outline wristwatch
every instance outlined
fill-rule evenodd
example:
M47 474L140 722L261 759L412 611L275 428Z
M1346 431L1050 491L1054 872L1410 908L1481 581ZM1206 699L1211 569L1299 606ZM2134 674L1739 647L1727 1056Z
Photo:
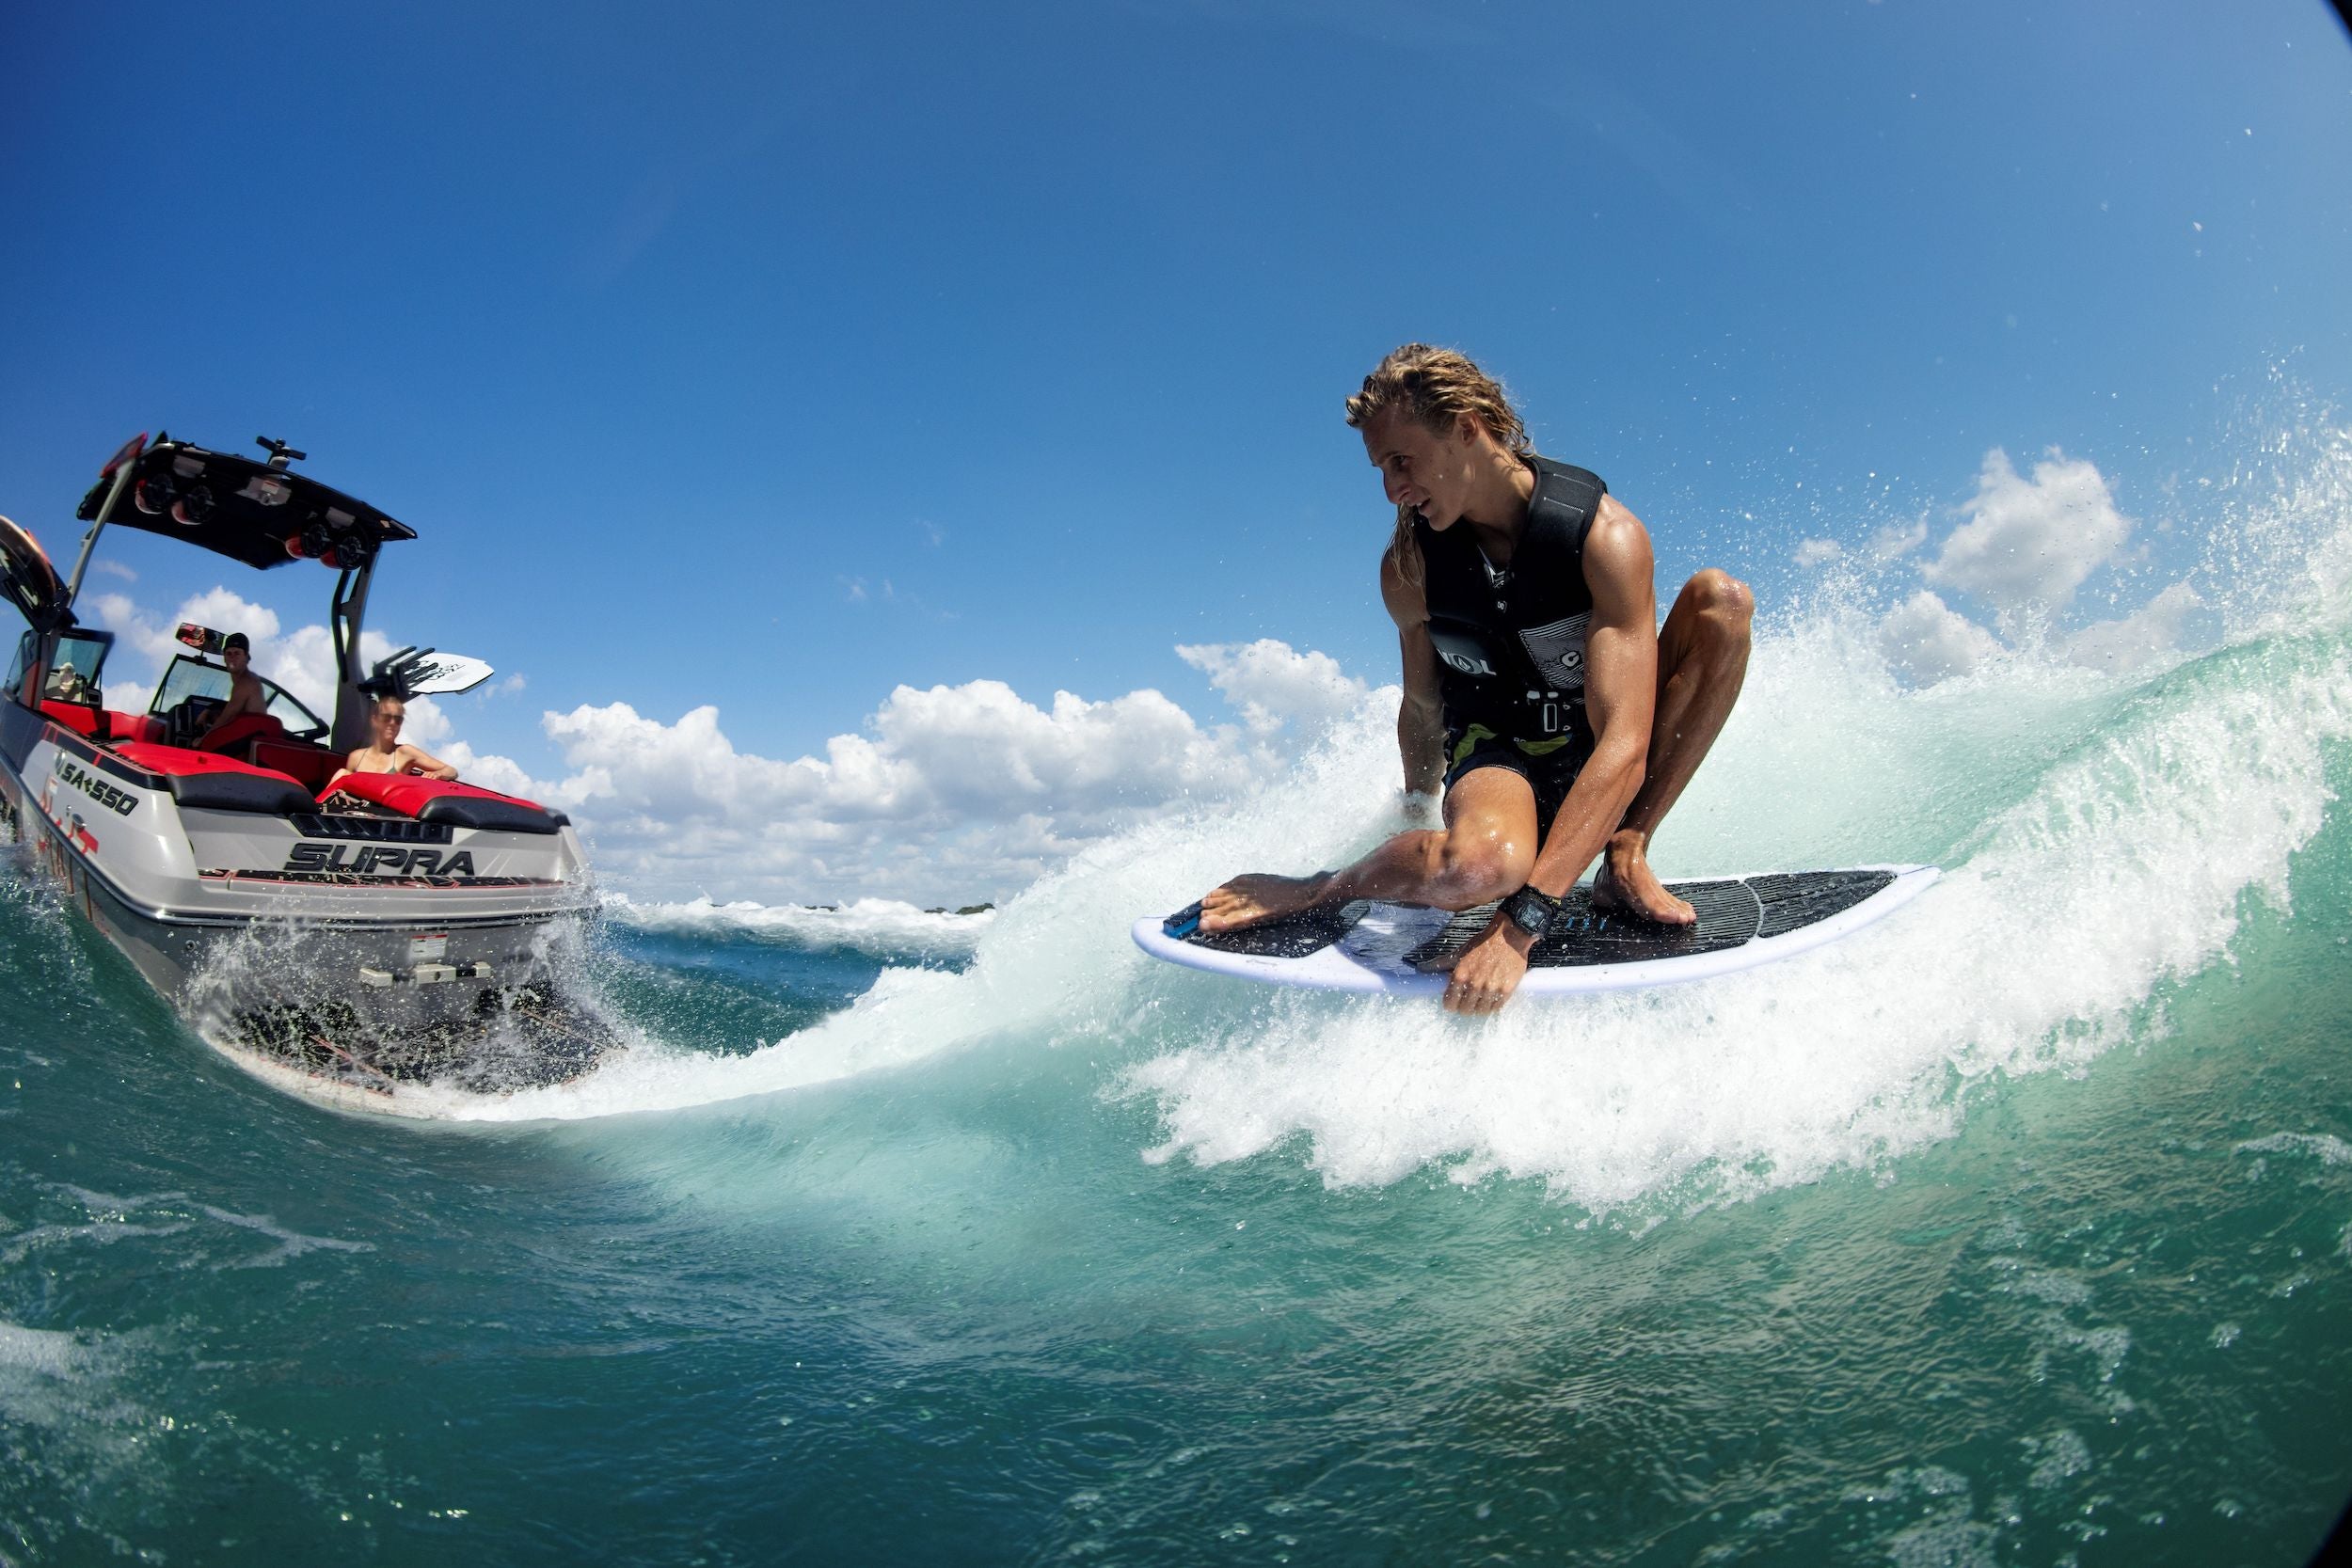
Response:
M1503 902L1501 911L1533 939L1540 941L1548 934L1562 907L1562 899L1542 893L1532 886L1524 886Z

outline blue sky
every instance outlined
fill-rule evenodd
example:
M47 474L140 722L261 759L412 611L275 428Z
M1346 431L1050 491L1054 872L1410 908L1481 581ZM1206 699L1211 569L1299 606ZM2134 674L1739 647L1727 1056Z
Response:
M1158 689L1208 727L1232 718L1177 645L1279 640L1377 682L1394 675L1373 574L1387 511L1338 403L1386 348L1412 337L1463 346L1506 377L1545 451L1595 467L1654 530L1665 579L1722 562L1783 600L1805 591L1791 551L1967 503L1989 449L2092 463L2122 513L2145 521L2273 366L2327 400L2352 390L2352 47L2320 4L1697 7L1136 2L1067 6L576 8L215 7L203 12L15 7L0 18L0 507L70 556L69 513L107 451L143 427L229 448L267 432L310 451L310 469L420 529L379 578L374 623L525 674L525 690L449 704L456 733L545 778L564 768L540 715L619 704L663 725L711 703L735 748L788 761L862 729L894 689L1001 681L1037 707ZM115 540L125 591L156 614L217 583L298 625L320 618L327 579L303 566L261 577L145 539ZM842 869L778 872L762 893L838 890Z

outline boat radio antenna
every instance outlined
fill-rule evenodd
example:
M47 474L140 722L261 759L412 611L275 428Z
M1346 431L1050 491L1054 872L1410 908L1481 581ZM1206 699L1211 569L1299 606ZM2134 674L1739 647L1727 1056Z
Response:
M307 452L294 449L286 442L263 436L256 437L257 444L270 453L268 466L273 468L285 469L291 462L307 459Z

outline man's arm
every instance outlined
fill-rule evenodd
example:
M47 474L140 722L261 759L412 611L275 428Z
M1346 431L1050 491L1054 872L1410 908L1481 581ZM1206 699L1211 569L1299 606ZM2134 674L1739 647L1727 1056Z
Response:
M1438 658L1428 634L1425 597L1422 588L1406 578L1392 548L1382 558L1381 585L1384 602L1399 630L1404 692L1396 726L1406 789L1408 793L1435 795L1439 789L1443 774L1443 726Z
M1582 566L1594 602L1587 632L1585 705L1595 736L1595 749L1546 833L1528 884L1553 897L1565 894L1600 852L1642 784L1651 734L1657 678L1657 626L1652 549L1646 531L1630 511L1605 496L1586 539Z
M198 736L199 740L208 737L233 720L247 714L258 714L265 710L259 680L249 677L232 681L230 694L210 723Z
M1586 711L1596 736L1595 749L1548 831L1527 884L1555 898L1566 891L1604 847L1643 782L1656 697L1656 620L1651 547L1646 531L1629 511L1605 497L1584 543L1583 570L1594 601L1586 645ZM1465 951L1453 970L1444 1004L1451 1011L1487 1014L1502 1006L1524 977L1534 939L1499 910L1486 929Z

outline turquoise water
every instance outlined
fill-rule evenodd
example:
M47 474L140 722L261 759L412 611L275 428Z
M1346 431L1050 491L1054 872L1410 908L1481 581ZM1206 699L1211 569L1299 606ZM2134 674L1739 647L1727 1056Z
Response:
M1256 806L1158 823L1093 848L992 917L621 904L597 939L595 986L637 1043L591 1081L504 1100L449 1098L434 1124L327 1113L254 1081L176 1022L115 953L21 883L0 899L0 1561L552 1561L2292 1563L2303 1560L2352 1490L2352 644L2343 490L2320 475L2217 512L2202 591L2218 627L2207 652L2120 676L2033 650L1923 691L1887 676L1850 600L1822 586L1768 627L1742 710L1660 849L1683 873L1915 858L1946 865L1947 880L1903 915L1821 954L1708 985L1451 1022L1423 1006L1267 993L1145 963L1123 927L1242 865L1328 862L1378 830L1393 749L1378 703L1311 744Z

